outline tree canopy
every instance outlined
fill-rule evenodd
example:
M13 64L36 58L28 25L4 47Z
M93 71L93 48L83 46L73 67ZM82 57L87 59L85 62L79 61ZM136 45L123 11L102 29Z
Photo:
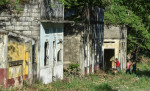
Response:
M85 15L85 10L88 9L90 10L92 7L97 6L105 9L104 18L104 20L105 24L118 25L122 26L126 26L128 29L128 52L132 53L133 52L139 50L146 51L144 50L149 51L150 49L150 12L150 0L112 0L60 0L58 1L64 3L65 7L65 10L73 9L77 11L77 15L73 18L76 18L76 20L79 16L81 21L82 19L80 18L85 18L85 17L82 16L86 16L87 19L88 18L88 14ZM0 5L3 5L9 2L11 0L0 0ZM20 2L25 2L30 0L16 0Z
M93 6L98 6L105 9L104 18L104 20L105 24L114 25L126 26L128 29L128 53L132 53L136 51L136 52L140 50L144 50L149 51L150 49L150 22L150 0L128 0L130 1L122 0L66 0L64 1L66 8L75 9L79 11L82 11L85 8L83 7L87 7L89 8ZM78 13L82 15L83 15L82 12Z

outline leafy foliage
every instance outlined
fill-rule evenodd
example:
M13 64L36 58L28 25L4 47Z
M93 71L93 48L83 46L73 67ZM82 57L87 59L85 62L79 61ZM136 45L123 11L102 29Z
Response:
M1 0L0 3L0 5L4 5L4 4L8 3L9 0Z
M86 7L90 9L91 7L98 6L105 9L104 20L105 24L118 25L122 26L126 26L128 29L128 51L129 53L133 53L135 54L141 51L148 50L150 50L150 22L150 0L132 0L128 1L124 0L65 0L64 2L67 9L74 9L78 11L80 13L76 13L79 14L75 17L86 15L84 13L85 6ZM86 17L81 17L84 18Z
M75 64L77 63L73 64L70 64L68 68L63 70L65 71L64 72L69 76L73 76L80 75L80 71L79 64Z
M135 45L137 45L142 49L150 49L150 35L148 30L149 28L149 26L147 26L147 23L143 23L144 19L145 18L142 18L146 16L136 15L140 12L138 11L133 11L133 8L135 8L130 6L130 5L127 4L127 6L125 2L125 5L123 0L119 0L118 2L115 1L111 3L110 8L109 10L105 12L105 24L122 25L126 25L128 28L128 48L130 52L133 52L135 49L136 48ZM130 3L133 7L135 5L132 5L133 3L132 4ZM134 3L136 4L135 1Z

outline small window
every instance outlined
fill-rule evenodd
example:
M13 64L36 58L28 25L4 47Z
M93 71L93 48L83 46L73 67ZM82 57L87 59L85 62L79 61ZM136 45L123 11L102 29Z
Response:
M104 43L116 43L113 41L104 41Z
M45 52L44 57L44 66L48 65L49 57L49 43L47 42L45 42L44 51Z
M60 49L57 54L57 58L58 62L61 62L62 60L62 49Z

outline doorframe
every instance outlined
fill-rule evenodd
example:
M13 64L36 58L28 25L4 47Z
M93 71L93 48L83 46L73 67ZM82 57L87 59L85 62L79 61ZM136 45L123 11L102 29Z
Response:
M104 64L104 58L105 54L104 56L104 50L107 49L113 49L114 51L114 57L116 58L115 52L115 48L103 48L103 69L105 69Z

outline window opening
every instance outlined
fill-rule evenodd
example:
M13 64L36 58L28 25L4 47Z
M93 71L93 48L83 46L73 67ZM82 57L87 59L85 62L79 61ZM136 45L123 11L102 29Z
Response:
M116 43L113 41L104 41L104 43Z
M62 61L62 40L59 40L58 45L59 51L57 53L57 61L60 62Z
M47 42L45 42L44 51L45 52L44 57L44 66L48 65L49 55L49 43Z
M61 62L62 60L62 51L61 48L58 52L57 57L58 62Z

